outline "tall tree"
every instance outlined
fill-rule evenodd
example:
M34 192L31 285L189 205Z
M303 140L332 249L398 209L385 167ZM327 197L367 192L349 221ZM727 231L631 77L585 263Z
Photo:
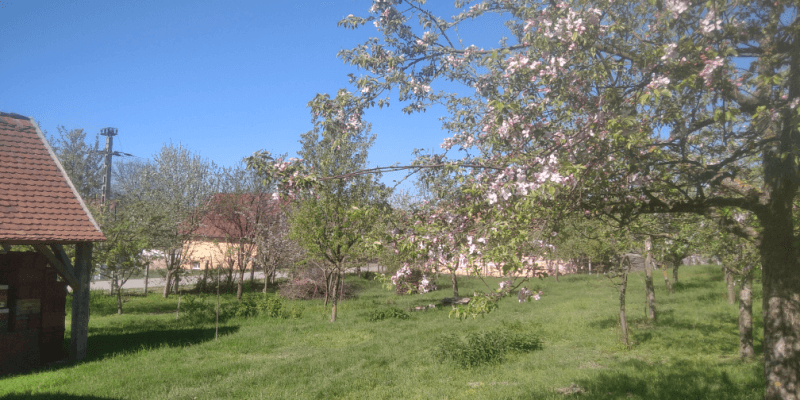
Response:
M792 206L797 195L800 152L800 20L796 2L759 0L691 2L684 0L619 2L507 0L488 0L462 10L466 2L457 2L459 13L446 20L425 9L425 1L375 0L366 17L348 16L340 24L351 29L370 23L382 36L340 53L340 58L363 71L363 75L351 75L351 83L361 91L359 96L343 91L332 101L321 95L310 103L322 120L333 121L361 115L367 107L388 105L388 94L398 93L407 113L423 111L433 104L446 104L450 113L443 126L454 135L442 145L477 150L475 159L459 161L482 164L488 202L518 191L537 197L579 194L577 205L627 220L643 213L706 213L718 207L734 207L756 214L761 227L753 233L762 258L766 399L797 399L800 395L800 267ZM458 27L491 12L503 15L509 30L496 46L481 48L477 46L462 47ZM741 186L738 176L755 165L762 175L762 187ZM448 79L475 88L474 94L464 96L462 88L438 91L432 86ZM315 179L290 179L295 186Z
M188 245L192 239L195 231L201 220L210 195L216 191L218 180L218 169L216 165L180 145L165 144L152 160L140 169L137 178L128 182L136 189L127 191L128 201L126 207L132 208L146 228L148 242L163 260L166 268L166 279L163 296L168 297L172 287L179 281L183 261L190 256L187 252L191 251Z
M99 135L95 135L94 143L87 142L87 133L82 129L67 129L63 126L58 126L58 136L52 136L48 139L56 155L79 194L86 200L100 195L103 182L103 158L100 147Z

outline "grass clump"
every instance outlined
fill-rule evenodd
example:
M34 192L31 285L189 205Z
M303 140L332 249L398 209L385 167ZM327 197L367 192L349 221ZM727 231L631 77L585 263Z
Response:
M493 330L469 333L462 337L456 334L444 334L440 337L436 353L441 362L453 362L463 367L473 367L488 364L497 364L502 362L508 353L526 353L542 349L542 341L540 337L533 333L518 332L502 327Z
M304 312L303 304L295 304L289 305L284 299L277 295L264 294L266 295L250 295L243 297L242 301L220 306L220 321L226 321L233 317L242 318L248 318L258 316L271 318L294 319L300 319ZM212 323L216 317L216 306L214 297L206 296L190 296L185 296L181 308L183 322L190 324Z
M410 318L410 315L405 311L395 307L390 308L374 309L368 313L367 318L368 322L375 322L384 320L389 319L399 319L406 320Z

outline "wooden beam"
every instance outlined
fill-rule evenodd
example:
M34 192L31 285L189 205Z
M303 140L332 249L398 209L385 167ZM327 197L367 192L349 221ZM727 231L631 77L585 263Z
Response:
M52 266L60 273L73 289L73 291L80 285L74 270L71 265L63 263L50 248L42 244L32 245L38 252L46 257L51 266ZM68 263L68 258L64 257Z
M53 252L58 260L68 268L68 269L73 270L73 276L74 274L74 268L69 257L67 255L64 249L62 244L57 243L52 245L51 243L50 248Z
M76 244L76 250L74 270L79 284L73 288L72 307L70 358L71 362L78 362L86 358L87 352L89 313L90 283L91 275L91 264L93 243L89 242Z

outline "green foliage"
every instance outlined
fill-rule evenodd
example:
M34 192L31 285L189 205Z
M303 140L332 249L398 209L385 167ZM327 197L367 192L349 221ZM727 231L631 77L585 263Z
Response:
M537 334L514 331L504 326L490 331L471 332L463 336L456 334L443 334L439 339L435 354L441 362L451 361L463 367L473 367L485 364L497 364L503 361L508 353L526 353L543 349L542 340Z
M392 308L375 309L369 312L367 316L367 321L372 322L382 321L388 319L399 319L406 320L410 318L410 315L405 311L395 307L390 307Z
M63 126L58 126L58 137L51 136L47 139L53 150L79 194L85 199L100 195L104 178L103 157L100 146L99 135L95 135L94 140L87 143L87 133L82 129L67 129Z
M374 280L380 283L381 287L387 290L392 291L394 290L394 286L391 281L391 277L386 275L387 274L379 274L374 277Z
M448 317L458 319L462 321L470 317L475 319L479 316L483 316L497 309L500 296L496 294L485 294L487 293L476 292L474 295L466 305L453 306Z
M291 319L301 318L305 308L301 305L294 305L290 306L283 298L277 295L265 294L256 296L245 296L240 303L234 304L229 312L232 316L246 318L257 316L272 318Z
M196 325L209 323L213 323L216 318L216 314L215 309L216 305L214 297L206 296L199 296L187 295L182 298L181 307L182 321L190 325ZM224 322L228 319L229 315L220 309L220 320Z
M300 304L290 304L278 295L268 295L244 296L241 302L235 302L231 304L223 304L220 309L220 321L226 321L233 317L240 318L251 318L257 316L269 318L290 319L297 319L302 317L305 307ZM188 295L183 298L181 305L182 320L187 324L194 325L214 322L216 317L215 313L216 301L215 297L202 295L198 296Z

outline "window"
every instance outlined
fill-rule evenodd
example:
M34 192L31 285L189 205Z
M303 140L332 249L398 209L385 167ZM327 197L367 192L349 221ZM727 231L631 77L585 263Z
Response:
M200 263L198 262L193 262L192 265L192 270L200 270Z

